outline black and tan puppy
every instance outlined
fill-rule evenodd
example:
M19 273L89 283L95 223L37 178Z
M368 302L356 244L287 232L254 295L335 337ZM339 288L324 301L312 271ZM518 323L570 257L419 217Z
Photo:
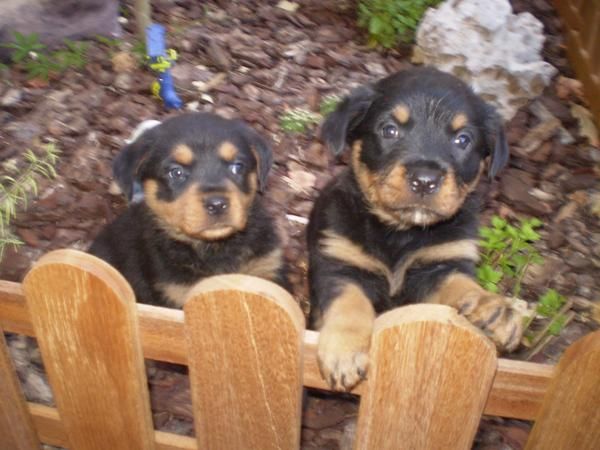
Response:
M418 68L398 73L352 92L324 122L321 136L335 154L340 154L348 143L351 150L350 167L327 186L316 202L309 222L308 241L310 256L309 274L313 322L320 331L318 357L322 373L334 389L349 390L364 377L368 366L368 353L375 314L409 302L432 302L453 306L480 328L503 350L513 350L522 336L521 317L504 297L484 291L473 278L477 258L478 201L474 190L487 161L491 178L508 162L508 150L499 116L457 78L431 68Z
M133 202L123 214L101 232L89 251L107 261L122 273L132 286L139 302L181 308L189 288L201 279L213 275L228 273L246 273L286 285L282 252L273 221L262 206L259 191L263 190L272 161L271 151L264 139L242 122L229 120L207 113L194 113L173 117L145 132L121 151L114 164L115 175L126 196Z

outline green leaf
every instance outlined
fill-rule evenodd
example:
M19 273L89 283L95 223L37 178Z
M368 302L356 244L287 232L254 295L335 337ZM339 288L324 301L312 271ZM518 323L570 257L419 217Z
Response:
M558 336L564 328L565 326L566 320L566 316L565 316L561 314L553 318L551 323L548 329L548 333L554 336Z
M499 229L503 229L506 227L507 223L507 221L503 219L498 216L493 216L491 220L491 223L494 228Z

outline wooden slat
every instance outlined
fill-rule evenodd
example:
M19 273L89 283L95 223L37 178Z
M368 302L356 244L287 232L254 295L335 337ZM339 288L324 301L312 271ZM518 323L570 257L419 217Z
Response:
M2 328L0 327L0 443L0 450L39 450L40 445L29 413L11 360L9 354Z
M192 290L185 305L185 330L189 362L191 388L197 441L199 449L261 449L297 449L300 443L302 385L302 335L305 327L303 313L287 291L268 281L244 275L224 275L204 280Z
M365 391L361 399L358 418L355 449L397 450L401 448L412 449L470 449L476 433L497 366L496 349L490 340L452 308L442 305L419 304L407 306L387 312L376 319L370 351L370 367Z
M44 255L34 266L25 278L23 286L38 342L60 415L72 448L79 450L106 450L154 449L154 437L143 357L140 346L134 294L125 279L113 268L103 261L88 254L72 250L60 250Z
M490 414L529 420L535 419L549 381L553 373L554 366L550 365L504 359L499 359L497 374L485 410L485 414ZM183 311L138 304L137 309L143 351L145 358L181 364L187 364L184 340ZM0 281L0 325L6 331L35 336L20 284ZM327 386L319 373L316 356L317 332L308 330L304 332L303 369L303 382L306 387L327 390ZM352 392L357 395L361 395L365 384L361 384Z
M544 450L548 449L559 450L595 450L600 448L600 330L580 339L569 347L562 356L557 366L555 375L548 388L540 412L528 439L526 450Z
M567 54L570 62L578 77L583 84L585 95L597 125L600 126L600 43L598 42L599 32L598 18L600 17L600 2L591 0L580 1L578 5L572 0L554 0L554 4L564 24L564 33L567 45Z
M29 403L28 407L38 434L43 442L50 445L69 448L70 445L63 424L60 419L58 411L54 408L39 404ZM155 431L154 436L156 450L196 450L197 446L194 438L163 432Z

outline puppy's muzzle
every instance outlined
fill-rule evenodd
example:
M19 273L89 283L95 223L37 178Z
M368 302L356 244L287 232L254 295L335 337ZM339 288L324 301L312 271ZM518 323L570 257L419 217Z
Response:
M408 169L407 180L410 190L415 194L422 196L431 195L437 193L439 190L444 178L445 172L439 168L427 166L416 166Z

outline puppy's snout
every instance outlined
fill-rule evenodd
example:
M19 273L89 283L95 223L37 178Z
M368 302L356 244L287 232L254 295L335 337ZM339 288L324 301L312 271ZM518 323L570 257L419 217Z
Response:
M436 193L441 186L444 174L440 169L428 167L417 167L410 171L408 181L411 191L416 194L421 195L430 195Z
M228 209L229 205L228 199L222 196L212 196L204 199L204 206L209 215L220 215L224 213Z

